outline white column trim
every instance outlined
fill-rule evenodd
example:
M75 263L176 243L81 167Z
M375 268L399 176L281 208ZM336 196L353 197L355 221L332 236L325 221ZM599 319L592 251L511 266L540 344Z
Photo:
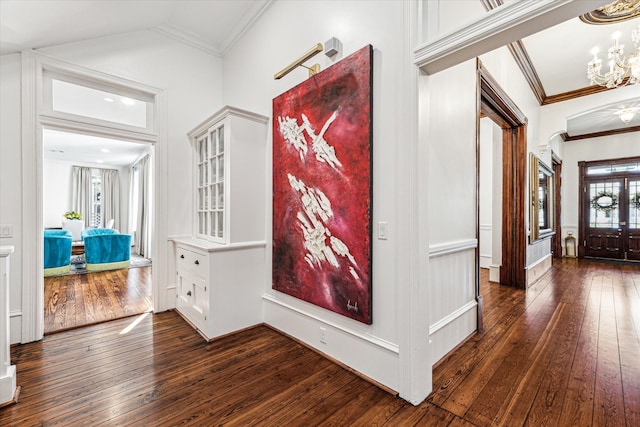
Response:
M22 292L22 329L20 342L24 343L38 340L43 337L44 327L44 314L43 301L44 297L43 282L43 249L44 240L43 236L42 189L42 158L41 127L38 122L38 110L37 95L40 91L41 85L35 53L31 51L22 51L22 58L22 181Z
M422 165L428 155L426 144L420 144L419 131L419 85L420 71L409 62L411 52L418 40L421 9L418 2L403 2L402 28L405 28L402 41L402 50L407 56L407 61L401 61L402 72L406 77L401 84L400 93L406 94L401 100L408 108L398 112L398 122L403 124L400 128L399 138L407 142L407 151L402 151L397 158L399 171L405 170L408 162L408 192L400 192L405 197L397 202L397 218L405 218L398 226L398 245L405 248L399 259L406 257L406 261L398 263L396 279L398 294L396 302L397 321L400 326L398 336L400 350L398 371L399 396L417 406L432 392L432 359L428 331L429 308L428 299L428 261L421 256L428 244L427 210L426 197L428 173Z

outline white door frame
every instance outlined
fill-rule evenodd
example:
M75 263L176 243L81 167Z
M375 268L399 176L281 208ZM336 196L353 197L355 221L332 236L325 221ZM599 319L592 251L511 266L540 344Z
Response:
M165 94L162 90L129 80L88 69L31 51L22 51L22 208L23 215L22 234L22 302L21 343L41 340L44 334L43 223L43 169L42 132L45 127L93 134L108 137L113 137L152 144L155 148L152 158L154 174L154 200L152 224L153 229L152 256L154 263L152 274L152 296L154 312L167 310L167 296L160 284L167 284L167 230L166 187L167 139ZM42 115L43 74L44 70L54 70L86 80L143 93L153 97L155 106L155 130L153 134L136 132Z

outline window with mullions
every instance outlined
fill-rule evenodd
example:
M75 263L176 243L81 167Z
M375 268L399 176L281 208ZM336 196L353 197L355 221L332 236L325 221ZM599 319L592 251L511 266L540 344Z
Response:
M91 185L91 208L89 226L97 228L102 227L102 186L100 173L94 174L98 170L93 170Z
M640 172L640 162L628 162L630 163L611 164L599 165L595 166L591 166L587 168L587 175L605 175L614 173L627 172Z

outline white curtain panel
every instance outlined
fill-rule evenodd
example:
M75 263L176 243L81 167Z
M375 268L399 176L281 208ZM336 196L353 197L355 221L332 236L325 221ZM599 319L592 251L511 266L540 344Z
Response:
M73 171L72 206L72 210L81 213L85 226L89 226L91 211L91 185L92 179L91 172L91 168L85 167L74 166Z
M103 227L109 220L114 219L114 228L118 230L120 229L120 193L119 174L117 170L105 169L101 169L102 202L102 207L103 211L101 219Z
M136 233L135 252L140 255L149 258L151 257L152 232L151 227L151 219L152 195L151 180L152 174L149 154L139 161L134 168L138 168L138 209L136 221Z

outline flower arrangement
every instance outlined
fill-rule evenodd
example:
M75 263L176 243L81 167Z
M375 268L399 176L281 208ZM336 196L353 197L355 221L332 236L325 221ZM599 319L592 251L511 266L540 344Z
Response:
M81 220L83 215L75 211L67 211L69 212L65 212L63 216L68 220Z

